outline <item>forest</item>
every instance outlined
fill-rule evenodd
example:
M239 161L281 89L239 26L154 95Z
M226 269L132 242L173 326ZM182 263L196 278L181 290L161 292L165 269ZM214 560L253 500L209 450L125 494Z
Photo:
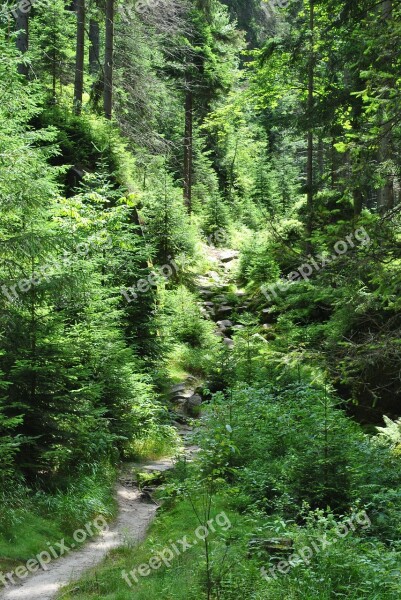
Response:
M22 0L0 0L0 26L0 600L335 600L399 600L401 593L401 3L394 0Z

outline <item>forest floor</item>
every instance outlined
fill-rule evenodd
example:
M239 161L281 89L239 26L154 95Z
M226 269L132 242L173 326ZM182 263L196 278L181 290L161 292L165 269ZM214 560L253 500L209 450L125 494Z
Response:
M162 458L158 460L141 463L129 463L123 466L116 488L116 499L118 503L118 516L116 520L110 527L106 527L100 535L79 549L59 558L46 565L46 570L41 570L19 583L0 592L0 600L53 600L61 588L80 578L84 572L98 565L108 554L111 550L126 545L134 545L144 539L149 525L156 515L158 504L153 500L148 488L140 486L140 476L152 476L157 477L174 467L174 458ZM187 428L178 431L184 442L184 454L189 457L196 451L196 447L191 444L191 430Z

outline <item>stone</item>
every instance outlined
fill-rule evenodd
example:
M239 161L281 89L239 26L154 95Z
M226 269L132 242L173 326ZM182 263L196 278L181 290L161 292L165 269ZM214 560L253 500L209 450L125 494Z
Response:
M217 283L220 282L220 278L219 274L215 271L209 271L207 274L207 276L211 278L213 281Z
M225 306L221 305L217 310L217 312L219 316L223 316L231 314L234 310L234 308L230 306Z
M223 343L230 349L234 347L234 341L232 339L228 338L224 338Z
M198 394L193 394L188 400L188 405L191 406L200 406L202 403L202 399L200 395Z
M217 321L217 325L222 329L224 328L227 329L232 328L233 324L230 320L219 320L221 321Z
M235 250L226 250L228 251L224 251L220 254L220 258L221 262L226 263L230 262L238 258L239 254L239 252Z
M223 332L219 330L216 330L212 333L217 337L219 337L223 339L225 337Z
M180 392L184 392L186 388L186 386L184 383L180 383L182 384L178 384L173 386L172 385L171 392L173 395Z

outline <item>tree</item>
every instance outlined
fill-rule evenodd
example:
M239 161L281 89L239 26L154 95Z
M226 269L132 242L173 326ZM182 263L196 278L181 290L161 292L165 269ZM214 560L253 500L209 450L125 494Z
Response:
M310 39L309 43L308 74L308 88L307 111L308 126L307 147L307 180L306 184L307 190L307 206L306 229L307 240L306 241L306 253L310 254L312 250L311 240L313 233L314 211L314 164L313 160L314 156L314 133L313 122L315 82L315 51L314 47L315 41L315 11L314 0L309 0L309 33Z
M28 11L25 7L18 6L15 11L16 15L16 21L15 25L17 33L16 42L16 47L23 56L28 50L29 42L29 14L31 7L30 5ZM18 72L26 77L28 76L29 68L28 63L23 59L18 65Z
M115 0L106 0L106 16L105 39L105 49L104 72L104 113L107 119L111 119L113 110L113 87L114 65L114 37L115 15Z
M82 108L83 91L84 81L84 70L85 48L85 29L86 7L85 0L76 0L77 27L76 44L75 80L74 87L74 108L75 114L80 115Z
M94 18L90 18L89 27L89 70L91 75L95 75L98 73L100 65L100 33L99 22Z

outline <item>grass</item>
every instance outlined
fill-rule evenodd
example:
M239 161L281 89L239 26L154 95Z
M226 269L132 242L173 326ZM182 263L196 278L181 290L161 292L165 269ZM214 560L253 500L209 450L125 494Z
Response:
M147 435L132 441L126 453L126 457L131 460L142 462L149 460L155 460L162 457L170 457L176 454L181 442L180 438L176 430L170 426L165 425L152 428Z
M211 338L211 344L206 347L192 347L188 344L180 343L175 344L169 356L168 367L169 376L173 382L178 383L184 381L189 374L196 377L201 380L207 378L213 361L213 352L215 352L217 344L217 338Z
M14 501L13 497L5 498L0 506L1 513L0 526L0 572L6 573L25 563L40 553L48 550L48 544L53 545L64 538L67 546L73 542L78 545L71 535L101 514L105 519L112 519L116 513L116 504L114 498L114 488L115 472L109 467L104 467L90 476L85 475L67 484L64 490L51 493L35 493L19 488L18 502Z
M195 533L199 524L190 502L185 499L169 510L164 511L160 517L152 524L147 538L144 542L133 548L125 547L114 551L102 565L88 573L83 579L62 591L60 595L65 600L92 600L100 598L118 600L146 600L162 598L166 600L199 600L206 597L206 587L205 554L203 542L198 539ZM233 527L229 528L226 520L223 528L215 527L215 532L209 535L215 572L224 564L238 563L238 553L245 561L246 543L246 532L249 528L245 518L225 509L221 499L217 499L212 515L214 519L224 510ZM185 535L192 547L178 554L172 550L173 556L169 567L164 564L150 572L147 576L141 577L136 569L144 564L148 564L150 559L166 549L172 549L174 544L179 550L183 547L179 542ZM124 571L133 586L131 588L122 575ZM235 539L241 539L240 545L235 543ZM128 573L133 572L137 582Z

